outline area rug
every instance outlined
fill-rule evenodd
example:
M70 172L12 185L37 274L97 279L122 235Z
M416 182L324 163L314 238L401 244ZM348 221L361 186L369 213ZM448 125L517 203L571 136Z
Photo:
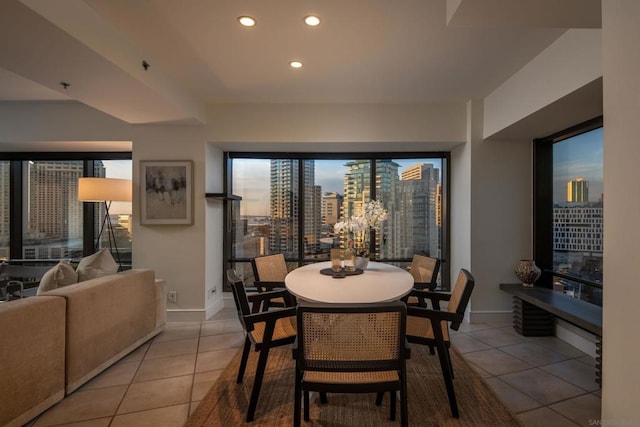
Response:
M459 419L452 418L440 367L438 357L430 354L424 346L412 345L411 359L407 361L409 426L519 426L518 422L472 368L452 349L451 354L455 377L454 384L460 415ZM291 426L293 422L294 361L289 347L271 349L254 421L249 424L244 423L259 353L251 352L243 384L235 384L241 353L237 354L187 421L185 427L208 426ZM310 404L310 421L302 425L323 426L374 426L399 425L400 406L398 401L398 417L396 422L389 421L388 393L382 406L375 406L375 394L329 394L329 402L322 405L318 399Z

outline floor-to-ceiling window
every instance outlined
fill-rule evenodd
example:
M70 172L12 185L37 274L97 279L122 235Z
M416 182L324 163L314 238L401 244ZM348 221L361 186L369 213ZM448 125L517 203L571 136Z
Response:
M364 205L373 200L380 201L388 213L388 218L368 243L371 255L377 260L405 266L416 253L440 258L445 263L447 256L447 153L377 153L340 155L306 154L227 153L227 191L238 199L227 199L227 233L225 237L225 260L228 268L233 266L250 284L252 280L250 261L253 257L283 252L291 268L305 263L328 260L330 249L342 245L341 235L334 230L334 225L345 218L360 215ZM440 281L444 290L449 286L447 269L443 267Z
M536 141L536 234L536 255L542 267L552 272L542 283L559 291L598 305L602 305L604 195L603 190L603 128L601 119L596 119L559 133Z
M93 252L96 248L111 247L104 233L102 239L97 239L105 216L104 203L84 203L78 200L78 179L84 176L123 178L131 179L132 165L129 153L3 153L0 157L10 158L0 162L0 195L2 199L2 222L0 230L0 257L18 262L36 262L41 260L76 259ZM131 265L131 203L116 202L111 208L109 220L113 227L121 260L124 269Z

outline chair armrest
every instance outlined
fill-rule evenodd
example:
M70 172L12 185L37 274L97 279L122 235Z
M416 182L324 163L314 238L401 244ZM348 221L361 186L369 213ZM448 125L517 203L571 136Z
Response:
M286 287L284 282L280 282L258 281L254 281L254 286L260 291L261 288L264 288L270 291L276 289L284 288Z
M429 299L431 302L434 310L440 310L440 301L449 301L451 297L451 294L438 292L419 290L414 288L409 295L417 297L420 301L424 301L424 299Z
M432 291L436 288L437 284L436 282L414 282L414 289L419 290L423 290L427 289L428 291Z
M287 298L289 292L284 289L276 290L258 293L256 294L247 295L248 300L253 303L257 302L260 303L266 300L269 300L280 297Z
M292 308L287 308L256 313L254 313L242 317L247 325L252 325L256 323L272 321L275 322L275 320L296 315L296 307L290 307Z
M407 315L409 316L422 317L430 319L432 323L442 321L449 321L455 323L459 323L463 320L463 316L456 313L445 311L433 310L421 307L409 306L411 307L407 307Z

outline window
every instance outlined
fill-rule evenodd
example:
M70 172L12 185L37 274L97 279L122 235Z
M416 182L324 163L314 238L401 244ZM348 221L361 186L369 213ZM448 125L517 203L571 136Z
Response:
M389 212L389 218L369 244L375 259L404 266L409 262L414 254L424 254L443 259L447 257L446 244L446 216L444 199L446 184L445 166L449 155L444 153L397 154L384 159L376 155L345 156L318 154L312 155L227 153L227 186L230 192L242 200L232 200L227 215L227 231L225 250L228 266L236 269L250 284L252 277L249 262L253 257L283 252L291 268L305 263L329 260L330 248L340 246L340 236L334 232L334 224L344 218L360 214L363 204L371 200L379 200ZM442 269L442 287L447 290L448 280L446 269Z
M544 280L543 284L575 297L600 305L602 300L603 254L603 225L604 205L603 182L603 135L602 120L598 119L546 138L536 141L536 233L536 262L543 268L554 272Z
M0 161L0 185L2 201L2 221L0 225L0 257L17 261L71 259L78 259L93 252L105 211L104 206L97 203L90 205L77 200L78 179L83 176L104 176L118 178L131 178L132 166L129 153L98 154L94 153L4 153L6 160ZM131 264L131 238L130 229L131 203L114 203L111 209L111 221L114 226L120 257L125 268ZM96 247L110 247L105 235ZM103 156L104 160L94 160Z

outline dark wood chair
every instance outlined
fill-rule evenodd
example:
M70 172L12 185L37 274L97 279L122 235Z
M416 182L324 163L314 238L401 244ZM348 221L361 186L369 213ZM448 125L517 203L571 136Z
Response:
M453 371L449 351L450 344L449 333L449 327L457 331L464 318L464 314L474 287L474 279L470 272L462 268L451 293L443 293L419 290L414 290L410 293L420 298L430 299L433 309L429 309L425 307L411 306L407 307L407 338L410 343L426 345L437 350L452 413L455 418L459 418L459 413L453 385ZM447 311L440 311L440 301L448 301Z
M405 337L406 321L406 306L401 302L354 305L299 306L297 311L298 337L294 351L296 362L294 413L294 426L300 426L301 404L304 397L304 420L309 421L309 392L332 393L377 393L381 396L388 391L391 397L390 418L395 421L396 409L396 392L400 391L401 407L401 425L408 426L406 370L406 359L409 355Z
M409 267L409 271L414 279L414 289L432 291L436 288L438 275L440 266L440 260L436 258L415 254L412 259L412 263ZM426 307L426 302L414 295L408 295L403 299L407 305L416 305Z
M227 278L230 283L239 318L246 333L242 356L236 383L242 383L251 347L253 345L256 352L260 353L246 419L248 423L253 421L270 349L274 347L290 344L294 342L296 337L296 311L295 307L276 309L265 312L260 312L260 306L266 301L272 298L282 298L286 290L267 291L251 295L247 295L242 279L238 276L234 270L227 270Z
M283 254L274 254L254 258L251 261L252 268L254 275L254 285L259 292L265 292L285 288L285 278L288 273L286 262ZM285 307L290 305L294 305L291 300L292 296L287 293L285 297L267 300L263 303L262 310L267 311L271 306L276 307Z

